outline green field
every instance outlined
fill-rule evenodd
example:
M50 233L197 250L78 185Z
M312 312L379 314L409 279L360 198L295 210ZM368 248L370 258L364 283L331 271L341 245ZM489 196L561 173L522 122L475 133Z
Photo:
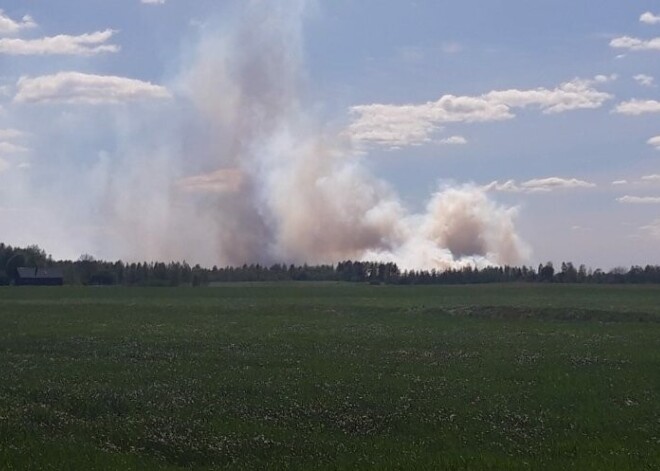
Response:
M327 284L267 284L174 289L84 288L0 288L0 470L33 470L332 469L498 470L503 469L660 470L660 288L641 286L500 285L441 287L397 287Z

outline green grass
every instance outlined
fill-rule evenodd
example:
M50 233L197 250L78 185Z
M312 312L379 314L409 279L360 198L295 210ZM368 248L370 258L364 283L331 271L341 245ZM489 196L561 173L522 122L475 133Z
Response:
M244 284L195 289L51 288L0 289L0 469L34 470L265 469L418 469L495 470L506 469L645 470L660 469L660 288L643 286L497 285L441 287L397 287L327 284Z

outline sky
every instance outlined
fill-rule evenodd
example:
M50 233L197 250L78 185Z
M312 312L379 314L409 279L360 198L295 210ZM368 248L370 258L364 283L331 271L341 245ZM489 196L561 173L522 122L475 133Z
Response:
M372 258L393 260L408 268L441 268L471 264L531 264L566 260L603 268L660 262L660 5L650 1L541 0L444 1L322 0L103 0L0 0L0 241L17 245L37 244L57 258L75 258L84 253L107 259L185 260L206 265L284 262L313 263Z

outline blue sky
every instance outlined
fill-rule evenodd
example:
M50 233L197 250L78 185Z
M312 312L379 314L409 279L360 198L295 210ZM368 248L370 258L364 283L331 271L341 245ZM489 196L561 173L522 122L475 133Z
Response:
M318 261L377 256L410 264L434 256L440 267L453 263L530 263L567 260L605 267L660 262L660 119L660 9L655 2L585 1L401 1L349 0L221 1L64 0L53 2L0 1L0 239L15 244L37 243L59 257L74 257L86 251L107 258L185 258L210 265L246 261ZM312 161L315 169L308 190L291 190ZM232 231L259 234L250 246L236 241ZM327 243L323 224L332 221L338 230ZM456 237L478 241L468 249L454 247ZM323 148L307 160L297 154L318 145ZM505 241L513 237L517 248L513 257ZM335 200L326 184L345 195ZM355 241L347 233L352 224L356 229ZM317 201L315 207L296 200Z

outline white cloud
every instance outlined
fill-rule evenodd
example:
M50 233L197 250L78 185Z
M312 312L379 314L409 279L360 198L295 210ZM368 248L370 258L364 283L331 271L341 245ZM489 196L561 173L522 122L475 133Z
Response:
M467 139L465 137L461 136L453 136L443 139L437 142L441 144L452 145L464 145L468 143Z
M649 237L656 239L660 239L660 219L655 219L652 223L648 225L642 226L639 229L641 233Z
M626 180L616 180L611 183L613 185L619 186L620 185L624 185L628 184L628 181Z
M20 21L13 20L6 15L2 9L0 9L0 35L13 35L18 33L22 30L36 27L36 24L32 18L28 15L24 16Z
M643 23L650 24L660 24L660 16L654 15L653 13L649 12L644 12L640 17L639 21Z
M633 77L640 85L648 87L652 87L654 84L654 77L644 74L638 74Z
M619 78L617 74L613 74L609 75L599 74L594 77L593 81L597 83L606 83L615 81Z
M522 192L522 190L515 180L511 179L501 183L497 180L483 186L484 191L489 191L512 192Z
M504 104L509 107L517 107L538 106L545 114L559 113L579 109L591 109L600 107L606 101L613 97L609 94L599 91L593 88L594 83L602 83L615 80L616 76L610 76L598 75L593 80L577 79L562 84L554 89L539 88L531 90L508 90L491 92L485 96L489 100Z
M13 141L25 138L28 134L15 129L0 129L0 156L3 156L28 153L30 149L22 145L14 143Z
M643 197L626 195L617 199L620 203L631 204L660 204L660 197Z
M444 95L437 101L420 104L398 105L376 104L354 106L349 110L354 119L348 130L349 135L357 142L370 145L379 145L395 148L410 145L420 145L431 141L431 135L444 124L486 122L505 120L514 118L513 109L536 106L546 114L559 113L572 110L598 108L606 101L612 98L610 94L596 90L593 85L615 79L615 76L600 76L592 80L576 79L562 84L554 89L540 88L529 90L520 90L514 89L490 92L480 96L464 96Z
M657 136L650 138L647 142L650 146L652 146L658 150L660 150L660 136Z
M9 142L0 142L0 155L15 154L20 153L24 153L29 151L29 149L23 146L19 145Z
M35 39L30 39L4 38L0 39L0 54L19 55L94 55L102 53L114 53L119 51L119 46L111 44L104 44L115 34L114 30L106 29L108 30L84 34L76 36L66 35L60 35Z
M611 39L610 45L612 48L623 49L627 49L633 51L639 51L660 50L660 38L654 38L647 40L626 36Z
M549 177L551 178L529 180L521 184L522 188L532 191L549 191L557 189L576 188L592 188L597 186L593 183L573 178L567 179L556 177Z
M26 137L27 133L14 129L0 129L0 141L12 140L19 139Z
M647 113L656 113L660 112L660 102L653 100L642 100L635 99L618 104L614 110L617 113L629 115L639 115Z
M654 174L650 175L642 176L641 180L644 182L659 183L660 181L660 175L656 174Z
M547 192L564 189L583 189L596 187L597 186L593 183L573 178L568 179L557 177L548 177L548 178L528 180L519 184L514 180L509 180L505 182L501 183L497 181L492 182L483 188L487 191L513 192L518 193L530 193Z
M440 128L440 124L462 122L471 123L509 119L513 117L508 107L502 104L492 103L481 97L461 97L446 95L437 101L419 105L387 105L377 104L356 106L351 109L351 114L356 118L349 128L349 134L356 141L365 143L390 147L399 147L409 145L420 145L430 141L433 133Z
M160 5L164 4L166 0L141 0L142 5L143 4Z
M17 92L13 100L18 103L59 103L82 104L112 104L145 99L157 99L170 98L171 94L165 87L134 79L112 76L93 75L76 72L61 72L53 75L34 77L21 77L17 83Z

